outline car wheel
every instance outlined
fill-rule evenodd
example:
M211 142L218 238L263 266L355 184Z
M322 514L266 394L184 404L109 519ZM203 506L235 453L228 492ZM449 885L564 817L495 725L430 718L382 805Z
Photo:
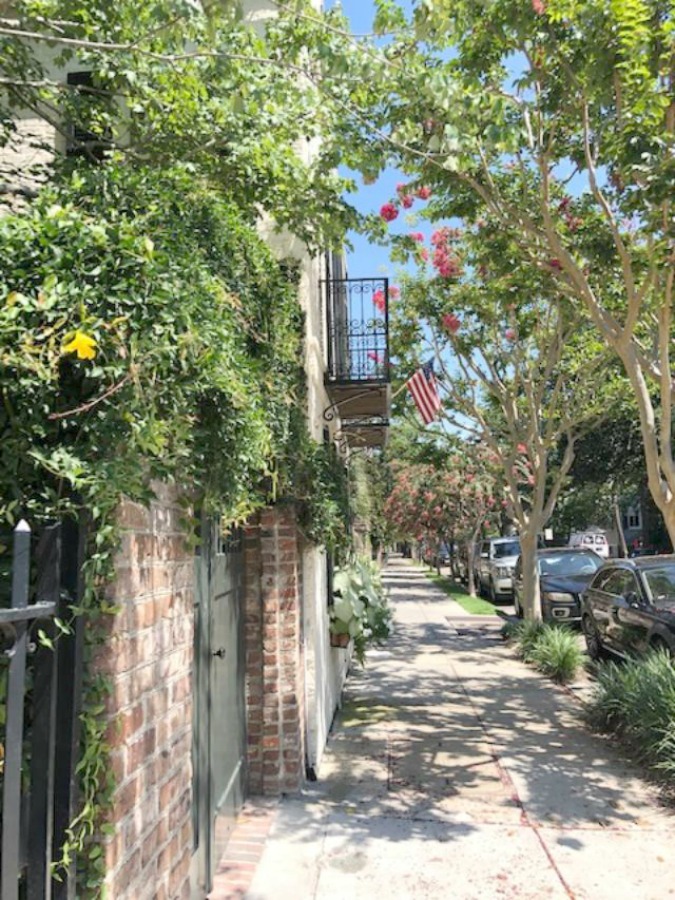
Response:
M582 628L586 644L588 654L591 659L596 660L603 658L606 654L596 627L590 616L586 613L582 619Z

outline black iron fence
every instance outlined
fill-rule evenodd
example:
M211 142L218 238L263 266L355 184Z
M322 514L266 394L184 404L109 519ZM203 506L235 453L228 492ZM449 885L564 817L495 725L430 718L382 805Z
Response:
M54 870L54 863L60 860L68 828L75 811L81 692L83 635L81 616L72 620L71 609L80 596L80 576L83 546L81 529L72 521L42 529L39 537L34 537L28 524L22 520L12 534L10 565L0 572L0 751L2 802L0 880L1 900L58 900L75 897L74 860L65 868Z
M366 279L332 279L323 282L327 315L328 341L328 377L330 381L347 383L352 382L364 383L373 382L385 383L389 381L389 309L390 291L387 277Z

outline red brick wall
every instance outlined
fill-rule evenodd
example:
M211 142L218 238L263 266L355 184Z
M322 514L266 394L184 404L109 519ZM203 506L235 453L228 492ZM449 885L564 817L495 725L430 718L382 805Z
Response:
M293 507L278 507L262 512L247 530L245 543L246 585L245 610L249 793L272 796L299 790L304 778L304 662L301 626L301 560L295 516Z
M115 900L190 897L189 872L192 849L191 807L192 801L192 703L191 692L194 614L193 603L193 554L185 545L181 512L170 489L158 486L158 498L149 509L126 501L120 508L119 520L125 531L116 563L116 579L109 594L121 612L110 621L108 641L96 660L96 667L112 679L110 742L112 747L112 767L117 783L110 820L115 824L115 835L106 841L107 895Z
M117 783L110 819L116 831L105 843L107 896L120 900L189 898L189 873L192 850L192 678L194 627L194 558L185 544L181 510L171 492L159 486L157 501L148 509L126 501L118 514L124 533L110 598L121 612L110 620L107 644L99 653L94 664L112 680L109 739L112 747L112 771ZM304 666L301 606L301 558L293 508L281 507L262 512L247 530L244 545L245 589L244 597L249 794L274 796L299 790L304 778Z

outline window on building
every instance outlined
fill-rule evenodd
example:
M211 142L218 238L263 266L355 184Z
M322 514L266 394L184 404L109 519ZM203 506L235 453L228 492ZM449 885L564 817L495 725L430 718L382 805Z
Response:
M639 508L629 507L626 513L626 527L632 529L638 529L642 527L640 511Z

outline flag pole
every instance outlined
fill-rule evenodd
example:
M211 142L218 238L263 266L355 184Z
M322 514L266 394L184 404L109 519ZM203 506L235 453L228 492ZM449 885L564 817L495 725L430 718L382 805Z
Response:
M408 384L409 379L404 382L400 388L393 393L391 399L393 400L400 394L404 391Z

